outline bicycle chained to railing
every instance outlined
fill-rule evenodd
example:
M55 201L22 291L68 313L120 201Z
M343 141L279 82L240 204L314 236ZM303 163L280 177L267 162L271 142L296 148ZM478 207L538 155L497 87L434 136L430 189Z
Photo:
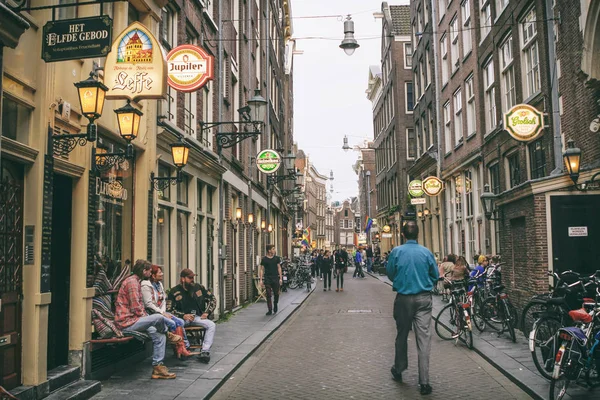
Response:
M466 293L465 280L455 281L448 280L445 276L439 279L444 282L444 288L450 290L450 303L443 307L436 317L435 330L439 337L443 340L456 340L456 344L460 340L466 344L469 349L473 349L472 321L471 305L467 298Z

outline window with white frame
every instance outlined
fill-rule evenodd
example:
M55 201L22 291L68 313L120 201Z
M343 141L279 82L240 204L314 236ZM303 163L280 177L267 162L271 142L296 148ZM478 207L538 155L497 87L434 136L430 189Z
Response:
M428 127L427 116L426 112L422 114L421 122L423 142L424 144L422 150L423 153L425 153L429 147L430 144L429 139Z
M509 2L509 0L495 0L495 18L497 19L500 17L504 10L507 6Z
M423 149L422 142L422 136L420 122L418 119L415 123L416 136L417 140L417 158L421 154Z
M406 104L406 113L411 113L413 112L414 104L413 83L411 82L405 82L405 90L406 100L405 98Z
M491 57L483 67L483 72L485 96L485 119L486 133L491 131L497 126L496 113L495 93L494 80L494 71L493 60Z
M435 122L434 120L434 116L431 105L428 108L429 123L429 127L430 143L433 144L435 143L434 134L434 126Z
M524 81L524 97L527 98L537 93L540 89L540 75L539 48L538 49L536 18L535 8L532 8L526 15L521 24L521 40L523 65L525 78Z
M450 102L448 101L443 105L444 113L444 135L445 153L449 153L452 149L451 142L451 119Z
M448 59L447 36L445 33L440 40L440 44L442 59L442 84L444 85L448 82L449 76L449 72L448 65L449 61Z
M508 187L512 188L518 185L522 182L521 179L521 172L520 155L518 150L512 153L506 157L506 163L508 183Z
M426 56L427 54L426 51L420 61L421 78L422 84L422 88L421 95L423 95L429 83L428 81L428 77L426 72L427 68L427 60Z
M170 7L164 7L161 11L160 34L161 43L165 48L168 51L177 46L177 12Z
M411 43L404 43L404 69L408 69L412 68L412 52L413 54L412 48L413 48Z
M471 19L470 0L464 0L461 5L462 21L463 26L462 31L463 51L465 55L469 54L472 50L472 40L471 23Z
M212 122L213 118L213 103L212 82L208 81L205 85L202 90L202 118L204 123ZM202 130L201 144L207 147L212 147L212 138L211 129Z
M459 47L459 42L458 37L459 39L458 24L458 18L456 14L450 23L450 29L451 51L451 66L452 66L451 70L454 72L459 66L459 60L460 56Z
M481 0L480 17L480 25L481 41L484 40L491 30L492 20L491 13L490 0Z
M500 59L502 79L501 93L502 99L502 112L505 113L516 104L516 98L515 81L513 61L514 60L512 48L513 44L512 36L509 36L500 47Z
M430 82L431 84L431 69L428 58L429 56L429 47L425 47L424 58L424 68L426 69L425 74L427 84L424 90L426 90Z
M414 159L416 156L417 152L416 141L415 130L412 128L407 128L406 130L407 142L407 158L410 159Z
M476 132L476 121L475 98L473 78L473 75L470 75L465 81L465 85L467 104L466 116L467 120L467 138Z
M441 21L444 16L447 4L447 0L438 0L439 22L440 21Z
M455 120L454 118L455 127L454 131L455 137L455 146L459 145L463 140L463 133L462 110L462 93L460 88L453 94L454 102L454 108Z

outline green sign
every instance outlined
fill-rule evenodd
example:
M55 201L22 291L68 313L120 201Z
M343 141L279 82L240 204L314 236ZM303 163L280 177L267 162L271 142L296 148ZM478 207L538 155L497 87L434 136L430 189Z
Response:
M408 188L409 194L413 197L421 197L424 193L423 189L422 182L421 180L414 180L409 183Z
M262 151L257 155L256 160L257 167L261 173L271 174L274 173L280 168L281 164L281 157L277 151L268 149Z

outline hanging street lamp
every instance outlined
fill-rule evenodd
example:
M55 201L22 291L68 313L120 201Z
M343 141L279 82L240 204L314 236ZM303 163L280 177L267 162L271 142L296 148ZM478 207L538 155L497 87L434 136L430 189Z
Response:
M350 15L348 15L346 21L344 21L344 33L345 35L339 47L344 50L345 53L350 57L354 52L360 46L354 37L354 23L352 20Z

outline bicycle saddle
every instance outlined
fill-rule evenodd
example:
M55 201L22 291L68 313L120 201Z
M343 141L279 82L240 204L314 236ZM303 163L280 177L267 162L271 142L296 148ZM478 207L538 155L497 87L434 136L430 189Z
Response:
M584 310L586 309L581 309L569 311L569 315L571 319L575 322L579 322L588 323L592 321L593 317Z

